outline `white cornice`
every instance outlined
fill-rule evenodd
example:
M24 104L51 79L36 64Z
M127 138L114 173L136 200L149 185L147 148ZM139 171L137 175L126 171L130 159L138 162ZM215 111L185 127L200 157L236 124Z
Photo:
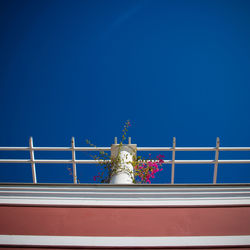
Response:
M0 184L0 205L24 205L77 206L211 206L250 205L250 185L162 185L66 185L61 185L41 184L34 185L24 184Z
M169 237L95 237L73 236L52 236L18 235L0 235L0 245L17 246L27 246L32 247L36 246L59 247L134 247L132 248L139 247L211 247L216 246L220 247L239 246L250 246L250 235L228 236L201 236Z

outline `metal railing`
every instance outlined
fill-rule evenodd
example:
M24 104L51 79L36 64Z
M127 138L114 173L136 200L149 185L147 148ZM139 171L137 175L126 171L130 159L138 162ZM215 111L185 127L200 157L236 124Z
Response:
M47 163L58 164L72 164L73 170L73 178L74 184L77 184L77 171L76 164L99 164L102 160L77 160L75 152L80 151L111 151L111 147L76 147L74 137L72 137L71 143L71 147L34 147L33 143L33 139L34 138L30 137L29 142L29 147L0 147L0 151L30 151L30 159L0 159L0 163L27 163L31 164L32 172L33 184L37 183L36 170L36 163L49 164ZM219 160L219 152L224 151L250 151L250 147L220 147L220 141L217 137L216 143L216 147L176 147L176 139L174 136L172 147L137 147L137 151L168 151L172 152L172 160L164 160L164 164L171 164L171 184L174 184L175 170L175 164L214 164L213 185L217 183L218 164L250 164L250 159L246 160ZM215 151L215 160L175 160L175 151ZM52 160L54 159L35 159L35 151L72 151L72 159ZM131 138L129 138L129 144L131 144ZM117 143L117 138L115 138L115 143Z

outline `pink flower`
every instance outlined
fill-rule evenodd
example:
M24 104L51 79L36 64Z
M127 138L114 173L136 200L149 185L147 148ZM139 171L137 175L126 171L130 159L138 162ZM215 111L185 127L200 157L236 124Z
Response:
M156 168L158 167L157 163L153 163L152 165Z
M157 157L158 160L163 160L161 159L165 157L166 156L159 154Z

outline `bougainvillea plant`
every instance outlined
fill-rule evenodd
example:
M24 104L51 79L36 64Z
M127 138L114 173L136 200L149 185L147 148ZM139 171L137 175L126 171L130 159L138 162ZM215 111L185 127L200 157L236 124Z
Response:
M121 161L120 157L119 152L125 140L127 135L128 129L131 125L130 121L128 119L123 127L121 140L119 144L118 153L116 157L112 157L107 153L103 151L99 151L97 155L90 155L93 159L99 161L100 170L97 175L93 177L94 182L99 180L102 183L109 183L113 175L118 173L121 170L119 166ZM151 183L151 179L155 178L155 174L163 170L162 165L164 162L164 155L159 154L156 160L151 160L151 154L149 154L149 159L146 159L140 156L134 157L131 163L134 169L133 173L130 173L134 183ZM85 142L92 147L97 147L88 140Z
M157 157L157 160L144 160L146 159L140 160L140 157L137 157L137 160L133 163L134 169L134 171L135 181L141 183L151 183L151 179L155 178L155 174L158 172L163 170L162 165L164 162L163 157L164 159L164 155L159 154ZM149 157L151 157L151 154L149 154Z

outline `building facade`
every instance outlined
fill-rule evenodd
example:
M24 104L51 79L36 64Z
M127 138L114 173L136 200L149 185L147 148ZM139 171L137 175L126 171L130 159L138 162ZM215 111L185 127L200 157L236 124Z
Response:
M152 249L156 248L165 249L236 249L240 248L250 249L250 185L132 185L114 185L106 184L93 185L18 184L0 184L0 248L25 249L93 249L97 248L112 249L136 248L141 249Z

